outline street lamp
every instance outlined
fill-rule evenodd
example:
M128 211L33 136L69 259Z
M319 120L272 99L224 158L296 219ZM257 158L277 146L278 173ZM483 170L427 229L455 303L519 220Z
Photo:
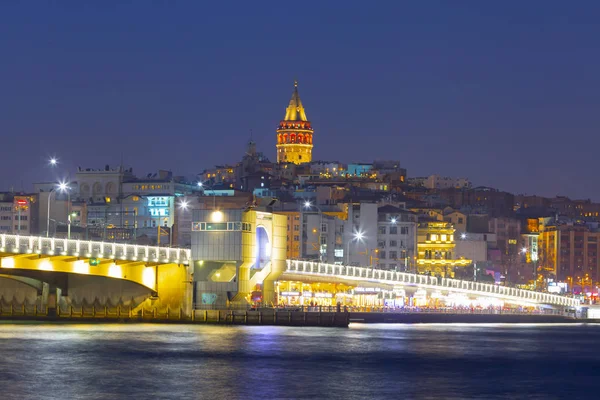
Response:
M207 185L207 184L202 182L198 182L198 187L202 188L204 193L205 191L205 186L209 188L212 192L213 198L213 210L216 210L216 194L214 189L212 185Z
M537 290L537 267L536 263L537 261L537 255L536 258L535 256L536 260L533 259L534 258L532 254L531 260L532 258L533 269L533 280L534 290ZM528 251L527 247L522 247L521 252L522 254L526 255ZM525 263L527 263L527 258L525 258Z
M67 219L68 224L67 231L68 229L67 235L67 239L70 239L71 237L71 218L76 216L78 214L75 212L71 212L73 213L69 213Z
M188 209L189 205L189 203L185 200L181 200L179 203L179 208L184 211Z
M349 252L350 245L353 241L362 242L364 235L361 231L356 231L355 233L354 231L353 237L348 241L347 248L347 257L346 255L347 261L347 265L351 264L350 263L350 250Z
M311 202L308 200L304 202L304 208L309 209L313 207L317 209L319 216L319 233L318 237L319 243L318 241L319 255L319 261L323 263L323 245L322 241L323 231L323 214L321 209L316 205L313 206Z
M56 187L52 188L48 196L47 202L47 222L46 237L49 237L50 214L50 209L51 197L54 193L56 199L56 190L63 192L67 191L68 195L68 200L67 211L70 215L70 188L66 182L60 182ZM55 160L55 164L57 159L52 159Z
M473 265L473 281L476 282L477 280L477 270L475 258L475 250L473 246L471 246L471 254ZM465 241L467 238L467 234L465 233L461 233L460 238L461 236L461 240Z
M58 162L58 159L55 157L51 157L48 162L51 167L53 167L57 166Z

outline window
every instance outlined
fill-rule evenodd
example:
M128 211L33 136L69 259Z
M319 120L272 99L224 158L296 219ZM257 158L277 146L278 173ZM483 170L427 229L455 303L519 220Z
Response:
M378 233L384 235L386 234L386 227L384 226L380 226L378 229Z
M389 245L391 247L396 247L397 245L397 241L395 240L390 240Z
M148 226L147 222L149 221L145 220L143 222L143 227L147 227Z
M299 235L294 235L293 240L295 241L299 241Z
M154 220L151 221L151 226L154 227L156 227L156 221Z
M398 232L398 230L396 226L391 226L390 229L389 233L392 234L397 234Z
M299 231L299 225L294 225L294 231Z
M409 228L407 227L401 227L401 232L400 230L401 235L408 235L409 233ZM432 240L434 240L433 238Z
M385 240L379 240L378 243L378 247L381 248L385 248L385 244L386 244Z
M326 223L322 223L321 226L321 232L323 233L327 233L327 225Z
M321 236L320 239L320 244L322 245L326 245L327 243L327 237L325 236Z
M389 254L389 258L392 259L397 259L397 251L390 251Z
M438 235L436 234L431 234L430 238L432 238L429 240L433 241L437 241L438 239Z
M386 252L384 251L380 251L379 254L379 258L382 259L386 259Z
M441 237L441 241L445 241L443 242L447 241L447 236L446 234L442 234Z
M463 218L462 217L458 217L458 224L462 224L463 222Z

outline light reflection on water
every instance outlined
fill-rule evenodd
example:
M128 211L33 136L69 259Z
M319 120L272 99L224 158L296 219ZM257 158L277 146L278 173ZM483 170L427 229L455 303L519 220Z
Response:
M449 324L405 325L351 325L350 329L319 328L175 325L130 324L126 325L6 324L0 323L0 399L116 399L120 398L209 399L323 399L469 398L488 399L589 397L596 392L595 368L600 368L600 325L476 325Z

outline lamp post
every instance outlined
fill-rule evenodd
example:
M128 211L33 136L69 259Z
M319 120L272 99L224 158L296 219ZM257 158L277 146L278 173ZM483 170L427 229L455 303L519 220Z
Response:
M318 232L319 232L318 238L319 260L321 262L323 262L323 245L322 241L323 233L323 214L321 209L316 205L312 205L311 201L306 200L304 204L304 209L309 209L313 207L317 209L319 216L319 228Z
M198 186L203 189L203 192L205 192L204 186L208 187L212 192L213 200L213 210L216 210L216 195L213 185L209 185L204 182L198 182Z
M354 233L352 238L348 241L347 247L347 251L346 260L347 265L350 265L350 253L349 248L350 250L350 244L354 241L362 241L364 237L364 235L362 232L358 231Z
M473 265L473 281L476 282L477 280L477 269L474 253L474 249L475 248L471 247L471 254ZM462 233L460 236L463 241L465 242L467 238L467 234L466 233Z
M68 224L67 229L68 230L67 235L67 239L70 239L71 237L71 225L72 217L76 216L76 214L74 211L73 213L69 213L67 219Z
M70 188L66 182L60 182L57 187L52 188L48 196L47 202L47 222L46 237L49 237L50 215L50 209L51 197L54 193L56 199L56 190L63 192L67 191L68 195L67 213L70 214ZM52 166L56 164L56 159L51 159L54 160L54 164L51 162Z
M533 256L532 254L531 260L532 258L533 270L533 291L537 290L537 255L535 255L535 261ZM525 263L527 263L527 257L526 257L528 250L526 246L521 249L521 253L525 255Z

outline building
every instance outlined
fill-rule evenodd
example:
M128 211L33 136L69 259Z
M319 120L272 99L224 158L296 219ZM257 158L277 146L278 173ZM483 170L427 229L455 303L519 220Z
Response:
M346 203L342 205L348 216L344 227L343 242L347 247L343 250L345 254L345 263L349 265L368 266L391 270L410 271L414 270L416 252L416 233L417 215L395 204L379 204L375 202L362 202Z
M459 211L455 210L444 210L444 215L443 217L444 221L451 223L454 227L456 231L459 235L467 232L467 215Z
M538 272L537 280L542 283L544 279L551 279L558 282L566 282L573 291L580 292L592 292L600 279L600 260L598 256L600 252L600 233L597 222L586 224L571 220L556 220L548 217L540 224L539 243L539 268L535 265Z
M465 267L471 264L471 260L467 259L457 258L455 251L455 230L451 223L436 221L424 221L418 223L417 238L417 272L422 274L435 275L445 277L454 277L457 272L464 275L464 271L460 271L455 268L460 267Z
M453 188L458 189L467 188L471 188L471 183L468 179L464 178L460 178L444 177L434 174L422 180L423 186L429 189L434 189L439 190ZM420 178L414 178L418 180Z
M521 240L521 222L519 219L507 217L497 217L488 219L488 232L496 233L497 241L497 246L500 251L501 257L501 272L509 282L521 282L521 257L520 253L522 249L520 246Z
M37 224L38 200L36 195L8 192L4 193L0 193L0 233L7 234L26 235L30 235L37 232Z
M343 232L346 215L338 206L313 206L305 208L302 204L291 203L290 205L294 209L277 211L274 213L286 216L287 225L286 258L291 259L314 260L332 264L343 264Z
M276 281L285 268L285 252L286 220L285 216L271 213L265 209L253 208L249 209L192 210L192 257L194 261L194 270L192 279L193 289L193 303L195 309L219 309L237 305L243 307L250 303L277 304Z
M308 120L298 92L298 84L295 80L294 87L294 91L286 112L284 119L279 124L277 131L277 142L276 146L277 152L277 163L283 163L303 164L311 162L312 158L313 140L313 128Z

